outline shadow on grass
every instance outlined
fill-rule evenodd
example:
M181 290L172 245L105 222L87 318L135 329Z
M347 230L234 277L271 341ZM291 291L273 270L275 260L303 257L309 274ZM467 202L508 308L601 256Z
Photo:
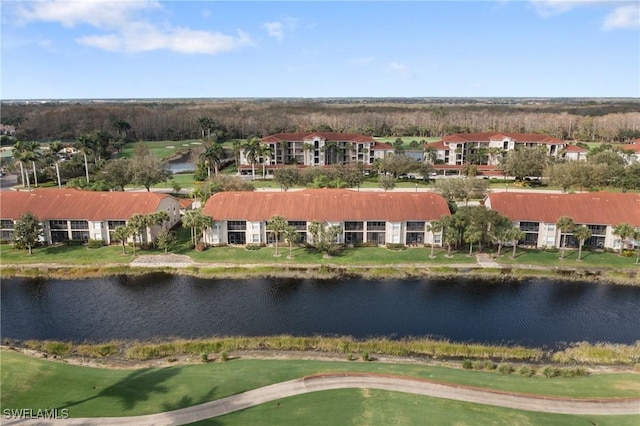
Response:
M170 391L163 383L180 372L181 367L173 367L175 368L151 369L142 369L134 371L118 382L102 390L94 395L78 401L68 401L58 409L70 408L99 398L114 398L120 401L120 409L124 411L129 411L135 408L138 403L152 399L152 394L164 394Z
M216 387L214 386L204 395L200 398L194 400L191 396L185 395L179 400L171 403L162 403L162 412L168 412L173 411L200 404L208 402L213 400L215 395Z

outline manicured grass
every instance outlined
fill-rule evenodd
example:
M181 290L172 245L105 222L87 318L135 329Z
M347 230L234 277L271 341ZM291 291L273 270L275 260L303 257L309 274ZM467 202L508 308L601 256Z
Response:
M32 264L37 263L46 264L57 263L61 264L94 265L104 265L110 263L127 263L133 260L133 251L131 247L127 247L127 254L123 255L121 246L106 246L95 249L89 249L85 246L68 246L60 245L34 248L32 256L28 254L27 250L17 250L13 245L7 244L0 244L0 259L2 259L2 264ZM142 253L149 254L148 250L142 252L138 250L137 254Z
M162 159L168 158L179 153L185 153L190 149L199 146L203 144L203 141L198 139L192 139L194 140L174 141L143 141L127 143L124 147L120 156L126 158L134 157L136 144L143 144L149 149L151 153Z
M496 407L374 389L341 389L294 396L271 402L230 414L191 424L200 426L209 425L296 425L307 424L332 426L337 425L405 425L410 426L423 424L436 425L563 425L586 425L637 426L638 416L580 416L541 413Z
M197 262L225 263L234 264L268 263L277 265L300 264L369 265L376 265L381 266L399 264L413 264L418 263L427 266L435 264L453 264L458 263L471 264L476 262L476 258L467 256L465 252L454 252L452 258L445 258L446 251L435 250L436 256L433 260L429 258L430 249L423 247L409 248L397 251L381 247L368 247L346 248L329 258L324 258L321 253L312 248L298 247L293 248L293 259L288 259L289 249L288 245L279 245L279 257L274 257L276 247L263 247L257 250L250 250L240 247L212 247L203 252L196 252L185 247L181 250L174 250L175 253L188 254Z
M581 260L577 261L578 250L567 249L565 252L565 260L560 260L561 254L561 250L555 251L546 251L535 249L524 250L518 249L515 260L511 258L511 248L506 247L501 257L495 259L498 263L509 264L525 264L540 265L560 267L590 267L629 268L640 267L640 265L635 265L635 257L622 257L615 253L603 252L593 252L583 250Z
M182 189L189 189L194 188L194 182L193 173L180 173L172 175L172 180L157 184L152 187L155 188L172 188L172 181L177 182Z
M425 365L391 364L372 362L339 362L296 360L233 360L226 362L211 362L207 364L181 365L162 368L148 368L133 370L88 368L34 358L3 349L1 356L1 408L68 408L71 417L96 416L121 416L147 414L181 408L231 395L266 385L322 372L374 372L419 377L445 382L517 392L574 397L637 397L640 387L637 377L632 374L601 374L584 377L548 379L542 376L527 378L519 376Z

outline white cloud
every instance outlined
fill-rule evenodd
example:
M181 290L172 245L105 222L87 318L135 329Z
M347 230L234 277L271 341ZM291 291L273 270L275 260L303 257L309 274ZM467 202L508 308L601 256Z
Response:
M391 62L389 63L388 63L386 68L390 71L396 73L405 78L410 76L411 72L410 68L406 65L395 62Z
M603 29L607 30L620 29L636 29L640 28L640 4L636 3L637 4L631 4L627 6L623 6L616 9L607 16L603 24Z
M284 37L283 28L283 22L267 22L262 25L262 28L266 30L268 35L282 41Z
M276 21L266 22L260 27L265 30L266 30L268 35L275 38L281 42L285 37L285 32L290 32L295 31L298 25L298 19L291 17L286 17L280 21Z
M620 1L604 0L529 0L539 15L545 18L562 14L579 7L597 6L603 9L613 9L613 11L607 14L603 21L602 28L606 30L621 29L631 29L640 28L640 4L627 0Z
M188 54L215 54L231 51L245 45L249 45L253 43L249 35L239 30L236 36L213 31L196 30L168 25L160 26L138 16L141 12L162 11L163 9L160 3L154 0L118 1L91 0L75 1L52 0L22 4L18 11L18 18L24 23L35 21L57 22L68 27L87 24L105 32L86 36L75 39L78 43L113 52L136 52L156 50L166 50Z

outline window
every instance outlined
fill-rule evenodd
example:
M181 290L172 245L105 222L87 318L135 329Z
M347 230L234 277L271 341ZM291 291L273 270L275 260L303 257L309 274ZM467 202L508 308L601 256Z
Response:
M88 221L71 220L71 229L87 229L89 228L88 223Z
M527 232L538 232L539 228L539 223L537 222L527 222L521 221L523 222L519 222L519 226L520 230Z
M101 222L94 222L93 225L93 229L96 230L100 230L101 228L101 224L102 226Z
M50 228L53 229L57 229L66 230L67 228L67 221L65 220L51 220L50 223Z
M246 229L246 221L228 221L227 224L227 229L231 231L234 230L240 230L245 231Z
M8 220L4 219L2 220L0 220L0 228L3 229L12 229L14 228L14 224L12 220Z
M364 229L363 222L347 221L345 221L345 225L344 229L347 231L361 231Z
M110 230L114 230L116 227L121 226L126 226L126 221L108 221L108 229Z
M587 226L593 235L606 235L606 225L587 225Z
M392 226L392 230L395 231L400 231L400 223L393 223Z
M371 221L367 222L367 230L370 231L384 231L386 227L386 222L382 221Z
M291 226L297 230L307 231L306 230L306 221L288 221L288 225Z
M423 221L410 221L408 222L407 223L407 231L424 231L425 229L425 222Z
M258 234L252 234L252 242L255 243L260 243L260 235Z

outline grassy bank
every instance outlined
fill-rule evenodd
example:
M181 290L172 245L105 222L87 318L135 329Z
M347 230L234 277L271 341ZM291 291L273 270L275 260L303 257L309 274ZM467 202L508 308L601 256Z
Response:
M515 345L496 345L461 343L425 338L414 338L393 340L386 338L356 339L348 336L341 337L280 335L259 337L215 337L207 339L183 339L154 342L118 341L98 343L80 343L28 340L23 342L7 339L2 344L24 348L62 357L78 356L104 360L144 361L158 359L174 359L185 356L201 356L205 354L219 358L221 354L237 351L289 351L332 354L349 359L357 358L365 353L372 357L381 356L414 357L421 359L440 359L527 362L550 362L569 365L625 365L634 366L640 363L640 340L633 345L576 343L562 350L531 348Z
M457 384L512 392L580 398L622 398L637 397L640 387L635 373L590 374L586 376L548 378L542 375L528 376L427 365L397 364L354 361L276 360L233 359L227 362L213 362L155 368L123 369L90 368L42 360L3 349L0 391L3 396L0 408L39 408L46 407L67 408L72 417L96 416L126 416L146 414L182 408L279 382L319 373L364 372L395 374Z
M430 249L425 247L414 247L397 250L392 250L382 247L366 247L346 248L330 258L325 258L312 248L296 247L292 249L292 258L288 258L289 247L279 247L280 256L275 257L275 247L262 247L256 250L248 250L242 247L213 247L201 252L191 249L188 240L188 230L180 229L178 241L170 252L189 256L194 262L194 266L182 268L157 267L155 270L206 277L226 277L233 278L256 277L312 277L325 278L360 277L368 279L390 278L478 276L505 279L517 279L531 277L584 280L636 285L640 284L640 265L634 265L635 259L608 253L586 252L583 261L577 261L575 252L568 251L565 260L559 260L559 253L536 250L519 250L515 260L507 254L495 259L497 267L484 268L477 264L476 256L468 256L467 251L453 252L451 257L447 257L445 251L436 249L434 258L430 258ZM0 276L5 277L15 276L65 278L82 278L123 274L139 274L149 272L149 268L134 267L129 264L134 259L132 247L127 247L124 254L121 246L107 246L91 249L84 246L51 246L34 248L33 255L28 255L26 250L17 250L12 245L0 244ZM137 250L136 256L162 254L161 250Z

